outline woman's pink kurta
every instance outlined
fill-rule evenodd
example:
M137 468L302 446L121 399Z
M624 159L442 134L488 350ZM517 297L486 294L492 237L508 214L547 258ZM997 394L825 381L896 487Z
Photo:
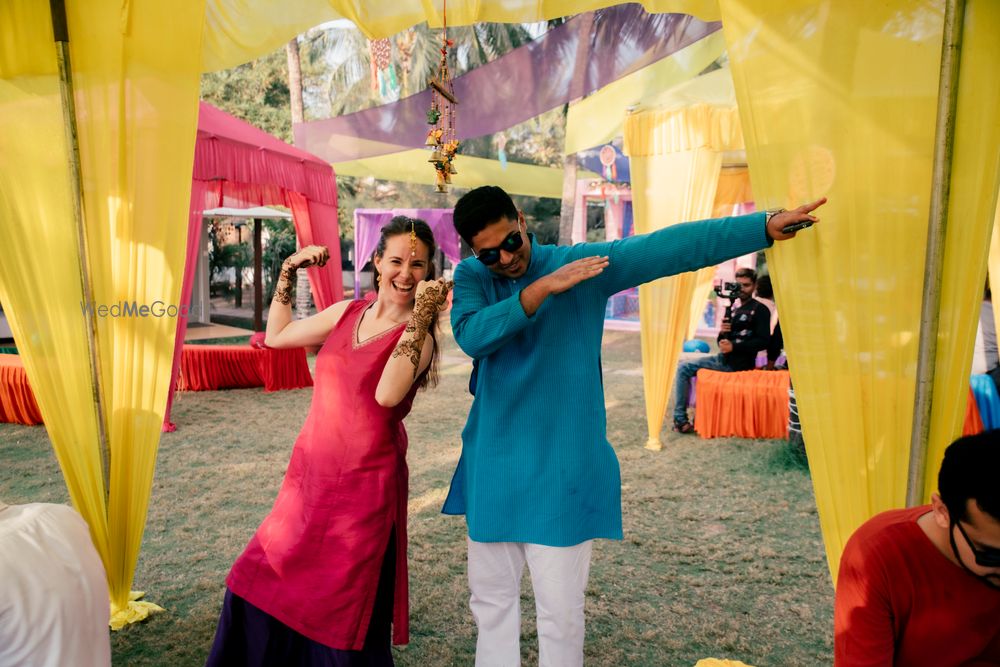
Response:
M374 604L382 558L394 526L396 533L396 568L393 622L393 643L408 643L408 603L406 519L408 472L406 461L407 437L402 421L410 410L417 385L397 407L384 409L375 400L375 390L384 367L404 328L401 324L364 341L358 342L358 323L372 301L356 301L350 304L317 355L312 406L296 443L275 505L231 570L226 582L231 591L305 636L336 649L361 650Z

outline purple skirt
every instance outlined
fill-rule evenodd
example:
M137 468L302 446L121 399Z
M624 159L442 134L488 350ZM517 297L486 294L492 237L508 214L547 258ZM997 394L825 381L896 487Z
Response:
M391 631L395 570L395 539L393 533L384 556L372 614L363 648L359 651L343 650L330 647L304 636L232 592L227 587L216 635L205 667L268 667L274 665L294 667L390 667L394 665L391 650Z

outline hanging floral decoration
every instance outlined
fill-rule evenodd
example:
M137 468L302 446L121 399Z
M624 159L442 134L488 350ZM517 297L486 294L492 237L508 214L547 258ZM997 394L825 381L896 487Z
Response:
M437 76L429 80L428 84L432 91L431 105L427 113L427 122L431 126L425 144L433 149L428 161L434 166L437 191L443 193L448 192L448 186L451 182L451 175L458 174L453 163L460 144L456 138L455 125L458 102L454 93L454 87L448 67L448 50L455 43L447 38L446 1L443 7L443 36L440 50L441 58Z
M400 87L391 60L391 42L386 38L368 41L369 48L371 77L371 87L373 94L378 94L382 100L390 99L398 94Z

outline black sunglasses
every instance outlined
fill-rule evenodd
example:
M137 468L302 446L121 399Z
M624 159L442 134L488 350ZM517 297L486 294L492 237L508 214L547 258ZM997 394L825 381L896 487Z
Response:
M519 227L505 237L498 247L484 248L477 253L473 251L478 260L487 266L491 266L497 263L501 257L501 251L511 253L516 251L522 247L523 243L523 239Z
M973 553L976 564L982 567L989 567L991 568L1000 567L1000 549L987 548L981 550L976 547L963 528L960 521L954 521L955 524Z

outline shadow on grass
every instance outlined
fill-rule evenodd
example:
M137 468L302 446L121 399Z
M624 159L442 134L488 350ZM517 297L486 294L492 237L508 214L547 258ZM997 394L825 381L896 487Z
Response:
M790 439L777 442L780 443L774 448L769 459L769 466L777 471L787 471L796 470L809 473L809 464L804 445L801 439Z

